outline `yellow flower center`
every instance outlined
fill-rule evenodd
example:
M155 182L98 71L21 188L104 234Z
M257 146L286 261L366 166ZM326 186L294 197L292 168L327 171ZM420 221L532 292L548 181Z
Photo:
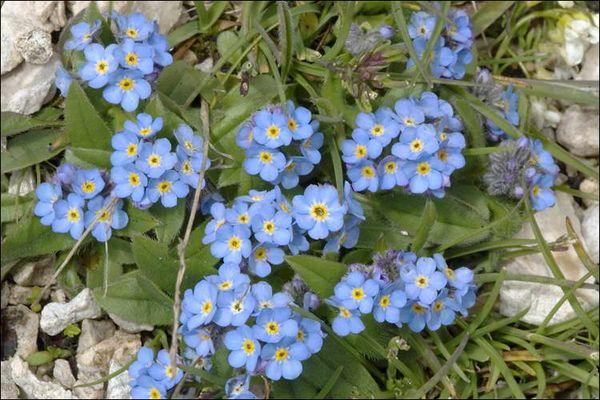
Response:
M247 355L251 355L253 354L255 350L255 346L254 341L250 340L251 339L246 339L242 344L242 349Z
M84 181L81 186L82 191L86 193L92 193L95 189L95 183L92 181Z
M139 174L135 173L136 172L131 172L129 175L128 181L131 186L136 186L140 185L140 179Z
M174 367L170 365L165 368L165 375L170 378L172 378L175 374L176 371Z
M150 154L152 155L148 156L147 161L148 165L152 167L157 167L161 165L161 158L159 155L155 154Z
M282 201L283 202L279 203L279 208L280 206L281 210L287 213L291 213L289 212L291 211L287 203Z
M259 261L263 261L266 259L267 253L265 249L261 247L257 249L256 249L254 253L254 258Z
M128 65L130 65L134 66L138 64L138 56L136 53L130 52L126 54L125 59L125 60Z
M384 134L384 127L378 123L371 128L371 134L374 136L380 136Z
M133 89L135 85L135 83L133 79L129 78L123 78L123 79L119 81L118 86L124 91L129 91Z
M109 68L109 65L107 61L103 60L98 60L95 67L97 73L102 75L107 73Z
M285 171L289 172L294 170L294 169L296 165L296 163L295 162L291 162L285 167Z
M287 349L285 348L278 348L275 353L275 359L278 361L283 361L288 359L289 353Z
M417 139L416 139L412 141L410 145L410 148L412 152L418 152L422 151L423 147L423 143L421 140Z
M236 236L233 236L229 238L228 242L228 246L231 251L236 251L240 250L242 242L240 238Z
M427 31L425 26L421 25L419 28L419 32L421 35L425 35Z
M268 234L271 235L274 233L275 228L275 224L271 221L265 221L263 224L263 231Z
M417 314L424 314L426 310L424 307L417 303L414 303L411 308L412 308L413 312Z
M84 34L82 38L84 42L86 42L90 40L91 38L91 34L87 33L89 34Z
M138 33L137 29L131 27L127 29L125 33L127 33L125 34L131 38L137 38L138 34Z
M318 204L313 204L310 209L310 214L312 218L320 222L321 222L327 219L328 215L328 209L326 205L322 203L316 203Z
M289 129L291 132L295 132L297 128L297 123L294 119L290 118L291 119L288 119L287 125Z
M262 151L259 153L259 157L260 161L264 164L268 164L271 163L273 158L271 153L266 151Z
M442 132L442 134L441 132L439 136L440 140L440 141L444 141L448 138L447 137L446 133Z
M139 135L143 137L148 135L152 133L152 129L150 127L146 127L139 130Z
M268 127L266 133L267 133L267 137L271 139L275 139L279 137L280 131L279 127L276 126L276 125L272 125Z
M108 221L110 217L110 213L104 210L99 210L95 213L98 217L98 221L100 222L104 222Z
M370 166L366 166L362 168L361 173L362 176L368 178L372 178L375 176L375 172L373 168Z
M304 333L301 329L298 329L297 336L296 334L296 339L301 342L304 341L305 334Z
M208 300L205 300L202 304L201 309L203 314L207 314L211 312L213 308L213 304L212 301Z
M188 140L187 139L184 143L184 147L188 150L194 150L194 146L192 142Z
M192 168L190 162L187 160L182 163L182 172L186 174L190 174L192 172Z
M166 193L170 191L172 186L172 184L170 181L166 181L166 180L158 183L156 187L157 187L157 190L162 193Z
M80 215L79 210L78 210L75 208L71 208L67 213L67 218L69 222L75 222L79 221L80 217Z
M359 288L354 288L351 293L351 295L353 299L358 301L362 300L365 296L364 290L362 288L358 287Z
M272 303L270 301L266 300L265 301L261 301L259 304L260 309L272 308Z
M447 160L448 156L447 151L445 150L439 150L438 153L438 157L440 160L445 162Z
M230 308L233 314L237 314L242 312L244 309L244 307L242 302L243 301L237 300L232 303Z
M410 117L406 117L404 120L404 124L407 126L413 126L415 125L415 121L411 118Z
M351 314L349 310L343 307L339 307L339 315L343 317L344 318L350 318L351 316Z
M434 302L433 307L432 307L435 312L439 312L443 310L444 306L444 303L442 301L438 300L439 301Z
M160 392L157 388L151 388L149 392L149 398L152 399L160 399L162 398Z
M428 162L422 162L417 165L416 172L421 175L426 175L430 172L431 168Z
M452 269L448 268L446 268L445 267L444 272L446 276L449 280L453 280L455 277L455 273Z
M279 325L278 323L274 321L271 321L267 323L265 328L268 335L275 335L279 333Z
M238 216L238 222L242 224L247 224L249 221L249 215L247 213L243 213Z
M303 143L303 147L305 148L309 148L310 147L312 143L310 138L309 138Z
M228 281L223 281L219 286L219 290L224 291L228 291L232 286L232 281L226 280Z
M380 307L385 309L386 308L390 305L390 297L389 295L385 295L381 297L379 301L379 305Z
M395 173L397 170L397 163L393 161L389 161L384 164L384 169L386 173L391 174Z
M420 288L424 288L428 287L428 279L426 276L420 275L415 278L415 285L419 287Z
M126 151L127 155L131 157L136 155L137 153L137 145L134 143L130 143L127 147Z
M364 158L367 154L367 150L366 146L362 145L357 145L355 149L355 156L358 158Z
M255 195L251 197L251 200L254 202L259 202L263 200L263 196L259 195Z
M533 190L532 188L532 193L534 197L537 197L538 196L540 191L540 187L538 185L534 185Z

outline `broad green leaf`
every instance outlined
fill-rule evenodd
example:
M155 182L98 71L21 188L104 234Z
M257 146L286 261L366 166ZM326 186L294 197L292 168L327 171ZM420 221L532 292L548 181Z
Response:
M521 89L524 93L533 96L556 99L566 102L571 102L588 105L596 109L599 107L599 103L598 86L593 83L591 85L582 82L574 81L548 81L529 79L518 80L524 84Z
M200 33L205 33L209 31L211 27L215 24L230 3L227 1L216 1L209 3L198 1L194 2L198 16L198 29Z
M199 94L208 99L214 94L213 92L218 83L215 78L211 75L195 69L183 61L176 61L162 71L160 76L156 83L157 90L166 95L179 105L189 106L193 99Z
M97 149L81 148L73 147L67 149L65 152L65 161L73 164L81 168L99 168L110 169L111 167L110 157L112 152L110 151Z
M153 325L167 325L172 323L173 314L172 311L172 300L161 291L138 271L133 271L122 276L108 286L108 290L105 297L102 288L94 288L94 296L103 309L108 312L113 313L126 320Z
M427 240L436 220L437 216L435 204L431 199L427 199L423 212L419 226L414 237L411 249L415 253L419 254Z
M473 32L473 36L476 37L485 31L485 29L491 25L495 21L507 12L508 9L515 1L487 1L485 2L478 2L477 6L477 10L472 17Z
M335 286L347 271L347 267L343 264L307 255L298 255L294 256L287 256L286 260L292 268L320 298L325 299L332 295Z
M240 164L236 164L231 168L223 169L219 175L217 186L220 188L237 184L239 184L241 180L241 176L246 173L245 172Z
M163 207L160 203L150 208L150 212L156 219L160 223L154 229L157 239L161 242L167 244L171 243L181 229L184 220L186 208L186 202L182 198L178 203L176 207L169 208Z
M279 2L277 5L277 9L279 24L278 30L279 32L279 43L281 58L280 62L281 66L281 74L282 80L284 83L291 65L293 61L294 49L294 26L290 12L289 4L285 2Z
M58 154L62 150L65 143L65 135L61 132L45 130L33 131L19 135L7 141L7 151L3 152L0 161L0 169L2 173L6 173L34 165L51 158Z
M218 51L221 56L222 57L226 55L239 43L240 39L236 33L230 30L222 31L218 36L216 42ZM229 54L230 58L237 59L241 54L241 48L232 54Z
M174 47L183 42L191 38L198 33L198 26L197 22L192 20L178 27L172 31L167 35L167 40L170 47Z
M34 194L30 193L24 196L20 196L6 193L1 193L1 218L2 223L11 222L29 215L31 216L34 199Z
M37 351L27 356L25 360L30 366L37 366L52 362L55 359L49 351Z
M66 131L73 147L92 149L111 150L111 146L110 141L113 134L92 104L86 94L81 88L78 83L74 81L71 85L65 103L65 111Z
M156 284L161 289L170 293L174 290L175 286L178 264L177 260L169 255L168 247L164 244L156 241L145 236L135 236L132 241L131 247L135 262L140 270L141 274Z
M28 131L32 129L48 127L58 127L62 126L62 121L40 119L36 117L28 116L12 112L2 112L0 119L1 127L0 129L2 137L9 136Z
M183 286L184 289L191 288L200 280L206 276L214 274L218 271L214 267L219 260L212 256L210 249L210 245L204 245L202 242L202 238L204 234L206 222L197 227L192 231L185 255L186 259L186 273L184 277Z
M129 217L129 221L127 226L121 230L114 231L113 234L120 236L125 236L132 237L144 234L157 226L159 222L146 210L141 210L132 206L128 200L125 204L125 210Z
M106 244L99 242L95 243L96 253L91 256L90 262L86 267L87 276L86 277L86 285L90 288L103 287L106 269L108 266L107 280L108 284L112 283L123 274L123 264L132 264L135 262L132 254L130 242L113 236ZM105 257L107 249L108 251L108 263Z

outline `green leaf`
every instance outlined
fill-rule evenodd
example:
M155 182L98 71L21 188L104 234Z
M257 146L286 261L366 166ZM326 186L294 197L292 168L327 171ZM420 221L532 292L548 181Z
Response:
M1 193L1 216L0 218L3 223L14 221L28 215L31 215L34 197L33 192L23 196L6 193Z
M135 263L131 249L131 245L129 241L114 236L106 243L95 243L96 250L96 254L90 257L90 263L86 269L87 274L86 279L86 285L90 288L103 287L105 278L109 284L117 279L123 274L124 264L131 264ZM106 251L108 251L108 260L106 260Z
M201 33L205 33L209 31L211 27L215 24L230 3L227 1L215 1L209 4L204 2L199 1L195 1L194 3L198 16L198 31Z
M125 204L125 210L129 218L128 225L123 229L112 232L116 235L132 237L144 234L158 225L160 223L146 210L141 210L132 206L128 200Z
M54 127L58 127L62 126L62 122L53 120L39 119L35 117L27 116L12 112L2 112L0 119L0 131L2 137L10 136L37 128Z
M65 138L63 133L59 131L42 130L40 131L33 131L19 135L7 141L7 151L3 152L0 161L0 169L2 173L10 172L40 163L53 157L61 151L63 147Z
M169 255L169 250L166 244L160 243L145 236L137 236L133 238L131 247L134 259L141 273L144 276L154 283L161 289L169 293L173 291L175 286L178 264L177 260Z
M192 20L178 27L172 31L167 35L167 40L170 47L174 47L198 34L198 26L197 22Z
M515 1L487 1L485 2L478 2L478 8L472 18L473 32L473 37L476 37L485 31L492 23L505 14L508 9Z
M214 274L217 272L214 267L219 260L213 257L210 251L210 246L202 244L202 239L204 235L205 228L207 221L194 229L191 234L190 239L190 245L187 246L185 255L187 268L182 287L185 289L192 287L201 279L208 275Z
M49 351L38 351L33 353L26 357L25 361L31 366L37 366L52 362L55 359Z
M154 228L157 239L161 242L167 244L171 243L180 230L184 220L186 208L185 201L179 201L176 207L168 208L161 206L163 205L158 204L151 208L150 207L150 212L156 219L160 223Z
M156 82L156 86L159 91L169 97L175 102L180 105L188 106L199 93L205 98L210 99L214 94L214 90L219 82L211 75L195 69L183 61L176 61L161 71L160 76Z
M435 223L437 216L435 205L432 200L428 198L425 205L419 226L414 237L412 246L411 250L416 253L419 254L421 250L426 242L433 227Z
M63 330L62 334L67 337L74 337L78 336L81 332L81 329L75 324L70 324Z
M347 272L347 268L344 264L315 257L306 255L297 255L295 256L287 256L286 260L293 269L319 297L325 299L332 295L334 287L339 282L343 275Z
M71 85L65 103L65 112L66 130L73 147L92 149L111 150L110 140L113 134L78 83L74 81Z
M290 67L293 61L294 41L293 30L294 26L292 20L288 3L284 2L277 2L277 10L279 22L278 32L279 30L279 45L281 57L280 63L281 65L281 73L282 82L284 82L290 69Z
M67 149L65 152L65 161L73 164L81 168L99 168L110 169L112 165L110 161L111 151L97 149L93 149L72 147Z
M126 320L144 324L159 325L167 325L172 323L172 300L161 291L138 271L133 271L122 276L116 281L110 284L105 297L101 288L94 289L94 296L103 309L108 312L113 313Z

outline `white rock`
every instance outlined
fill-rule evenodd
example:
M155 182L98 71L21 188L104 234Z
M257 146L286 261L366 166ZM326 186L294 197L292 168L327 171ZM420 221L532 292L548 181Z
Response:
M586 193L590 193L598 195L599 193L599 186L597 181L591 178L586 178L580 183L579 190ZM585 199L584 197L583 202L584 204L589 207L595 204L598 204L598 201L590 199Z
M131 333L137 333L143 331L151 331L155 328L153 325L145 324L141 324L131 321L126 320L112 313L108 313L109 317L111 318L113 322L126 332Z
M19 392L18 388L14 382L12 378L11 368L10 365L10 361L1 361L0 386L0 398L5 399L14 399L19 397Z
M43 286L51 283L52 277L54 270L54 257L50 256L36 261L27 263L11 271L13 279L16 284L23 286Z
M124 372L114 377L108 381L106 392L106 399L130 399L131 397L130 377L127 371ZM108 373L111 374L122 368L123 366L114 360L110 360L109 369Z
M0 42L2 51L0 53L0 74L4 74L12 70L20 64L23 60L22 56L15 46L14 30L14 26L18 27L18 23L16 23L9 17L2 16L0 19L0 24L2 27L0 37Z
M2 315L3 321L9 334L15 334L17 343L16 354L21 357L24 358L37 351L37 343L39 320L39 315L33 312L27 307L23 305L7 306ZM3 334L3 339L6 339L6 335Z
M40 327L43 331L51 336L57 335L69 325L80 321L87 318L91 319L100 317L102 312L100 307L96 302L93 296L92 291L88 288L87 287L68 303L48 303L43 309L41 313Z
M212 56L207 58L200 63L195 65L194 68L203 72L208 73L212 70L214 63Z
M166 34L175 26L183 12L183 8L182 1L112 1L112 9L117 12L123 14L127 14L135 12L142 12L148 20L157 20L161 33ZM69 7L73 13L77 14L89 6L90 1L69 1ZM110 1L97 1L96 3L100 12L105 12L109 10Z
M16 195L23 196L35 190L36 186L35 177L34 178L33 170L29 168L25 168L20 170L14 171L11 175L9 182L8 193Z
M599 206L598 203L590 207L584 211L582 221L582 232L583 240L587 248L588 254L597 265L599 262Z
M55 89L54 84L55 74L59 61L59 57L55 54L46 64L38 65L27 63L23 63L9 73L2 76L2 84L0 92L0 105L1 111L10 111L26 115L31 114L39 110L44 103L53 95Z
M63 303L67 302L68 299L67 295L64 290L60 289L52 290L50 296L52 302Z
M571 151L574 155L584 157L598 157L600 143L599 130L599 119L597 111L593 110L586 110L577 105L572 105L564 112L557 130L557 141Z
M49 32L57 30L63 27L66 23L65 7L63 1L6 1L2 6L2 15L11 17L22 22L28 23L31 25Z
M539 325L558 301L563 297L563 291L559 286L527 282L505 281L500 291L500 311L503 315L512 316L530 306L528 313L521 319L529 324ZM576 233L580 236L580 225L573 206L573 198L566 193L556 192L557 200L556 206L537 213L535 218L547 242L553 241L566 234L565 218L569 217ZM521 274L554 277L541 254L538 253L519 257L509 262L505 267L509 274ZM553 255L567 280L576 281L588 272L581 262L573 249L569 247L568 251L554 251ZM598 292L591 289L580 289L576 292L579 300L584 309L590 309L598 304ZM551 320L550 325L565 321L576 315L569 303L565 302ZM534 238L530 225L526 224L523 228L515 237L529 239Z
M51 35L46 31L39 29L35 29L25 33L17 37L15 41L15 48L19 51L26 62L34 64L44 64L48 62L53 53Z
M39 399L73 399L74 397L72 392L53 382L44 382L39 379L31 372L27 363L18 356L16 356L11 359L10 365L12 378L16 385L20 387L26 396L26 398Z
M10 289L10 293L8 301L10 305L25 304L31 304L31 300L33 300L34 288L30 287L25 287L17 285L12 285ZM46 292L44 299L48 298L48 294Z
M115 326L110 320L101 320L97 321L88 319L82 320L81 329L81 333L79 336L77 351L79 355L89 348L98 343L113 336L115 332Z
M56 359L54 363L53 376L57 382L67 389L72 389L75 383L75 378L73 375L68 361L63 359Z
M584 56L584 60L583 65L579 73L575 78L575 80L593 81L597 81L600 79L599 76L599 45L595 44L589 48L586 52Z

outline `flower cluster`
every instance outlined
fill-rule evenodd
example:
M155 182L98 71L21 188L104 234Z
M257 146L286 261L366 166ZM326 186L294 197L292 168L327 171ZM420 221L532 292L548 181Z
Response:
M378 27L366 31L360 26L353 23L350 27L344 46L347 51L354 56L357 56L372 50L383 41L393 38L395 34L394 28L388 25L381 25Z
M132 379L130 383L131 389L131 396L135 399L158 399L167 398L167 392L180 382L183 376L183 371L177 367L172 365L170 360L168 351L163 349L158 352L155 359L154 351L148 347L142 347L137 354L136 360L129 366L128 371L129 375Z
M115 21L118 29L115 33L116 43L112 43L105 46L94 42L101 28L100 19L91 24L83 22L71 26L71 37L65 44L66 50L82 51L86 59L77 72L78 77L87 83L89 87L96 89L103 88L103 99L112 104L120 104L124 110L130 112L136 110L140 101L148 98L151 93L150 82L162 68L172 63L173 59L168 50L168 44L165 36L159 33L157 22L148 21L142 13L135 13L125 16L114 13L110 18ZM65 97L73 77L62 67L57 70L56 85Z
M161 204L165 207L172 207L176 206L178 198L185 198L189 192L189 187L196 188L199 180L199 172L202 168L203 154L203 138L195 134L189 126L181 124L173 131L178 143L174 152L171 151L171 142L165 138L156 138L157 133L162 129L163 121L160 117L154 119L148 114L142 113L137 115L136 121L126 121L123 130L112 137L112 146L114 151L111 155L111 178L115 185L113 193L118 198L131 198L135 207L146 208L160 200ZM210 162L207 158L205 168L209 168Z
M259 191L251 190L247 196L238 196L231 207L226 207L221 201L211 204L210 213L213 218L206 226L203 244L211 244L211 252L214 257L222 259L226 263L238 265L245 261L250 272L263 278L271 273L271 265L277 265L283 262L286 246L293 255L308 250L309 244L306 235L313 239L327 239L326 251L338 251L341 246L352 248L358 240L358 223L364 218L360 204L355 200L351 188L347 185L344 200L340 202L337 191L330 185L309 185L304 194L295 196L291 204L277 186L269 191Z
M500 146L502 151L491 153L488 170L484 176L484 180L491 195L503 195L518 199L528 192L533 209L539 211L555 205L555 197L552 187L559 171L558 166L549 152L544 149L541 141L523 137L517 140L507 139L501 142Z
M244 368L247 374L263 373L271 380L287 379L294 380L302 373L302 362L321 350L324 336L318 321L301 317L290 308L291 298L284 292L273 293L272 287L264 281L252 284L248 275L242 273L236 264L226 263L220 266L218 274L209 276L197 283L193 289L187 289L183 296L180 332L186 345L194 351L196 357L207 357L215 353L215 343L224 345L229 351L228 362L234 368ZM244 377L236 377L235 388L228 388L232 392L248 391L248 380ZM223 339L217 341L217 334Z
M319 126L318 121L312 119L312 113L307 109L300 106L296 107L292 101L288 101L286 108L278 106L270 106L255 113L248 122L242 125L237 134L236 143L246 151L246 158L243 163L245 171L252 175L258 175L265 181L276 185L280 184L287 190L298 186L300 176L308 175L321 160L321 155L319 151L323 144L324 137L322 133L318 132Z
M69 233L73 239L80 239L83 233L90 225L95 224L91 232L98 241L104 242L111 238L112 229L122 229L128 224L128 217L123 208L122 201L118 201L110 196L111 186L106 176L97 169L80 169L70 164L66 163L60 166L50 182L43 183L36 188L37 202L34 209L34 214L39 217L42 225L51 226L54 233Z
M465 140L461 131L463 127L461 122L455 115L451 105L430 92L423 92L420 98L411 97L397 101L393 110L383 107L372 113L359 113L356 118L356 127L352 134L352 139L345 140L342 144L342 158L346 164L347 173L355 191L368 190L372 192L391 189L397 186L404 187L413 194L430 193L437 197L443 197L445 193L444 187L450 187L450 175L457 169L462 168L466 163L461 151L465 146Z
M436 78L462 79L466 71L466 66L472 62L473 58L471 49L473 42L473 37L470 18L463 10L452 10L448 16L449 21L445 23L440 36L433 46L430 60L425 60L430 67L431 75ZM412 14L408 30L414 48L418 57L422 60L425 50L434 30L437 18L433 15L420 11ZM412 58L407 61L407 68L413 67L415 63Z
M497 101L492 104L499 113L503 116L506 121L515 126L519 125L519 118L518 107L519 97L517 93L513 92L513 88L510 84L500 95ZM496 141L507 138L509 136L491 120L487 119L486 122L486 126L488 129L488 134L492 140Z
M433 258L425 257L418 258L414 253L399 251L389 251L376 257L371 265L354 264L349 267L349 271L335 287L333 296L326 301L340 312L332 321L332 327L335 333L341 336L361 332L365 328L360 316L371 313L376 321L395 324L399 327L406 323L413 332L420 332L426 327L431 330L437 330L443 325L453 324L457 313L468 316L468 310L475 302L476 287L473 283L473 272L468 268L451 269L441 254L434 254Z

